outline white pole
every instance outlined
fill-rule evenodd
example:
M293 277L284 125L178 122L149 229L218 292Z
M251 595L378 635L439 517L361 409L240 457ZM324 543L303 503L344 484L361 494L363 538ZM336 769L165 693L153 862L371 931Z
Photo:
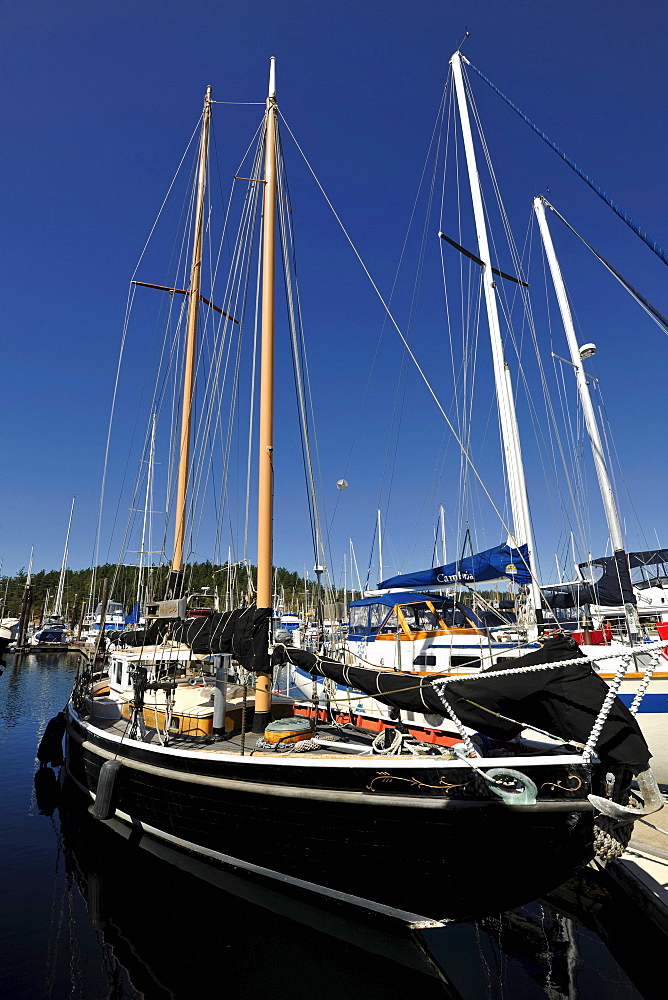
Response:
M379 569L379 584L383 579L383 567L382 544L381 521L381 510L377 509L377 523L378 545Z
M68 553L69 540L73 513L76 497L73 497L71 507L61 568L53 615L60 615L61 613L65 579Z
M528 560L532 578L530 586L532 601L537 618L541 617L541 597L536 568L534 547L525 477L517 421L503 349L496 298L496 285L491 268L491 262L480 183L462 72L462 54L458 50L451 59L469 178L478 245L478 254L483 263L483 283L492 351L494 375L513 519L513 537L509 541L516 546L527 543Z
M538 195L533 203L559 306L573 366L575 370L577 385L597 476L614 555L622 554L625 562L625 549L619 515L598 426L581 357L562 274L554 248L545 213L544 199ZM633 635L639 630L639 623L635 604L629 602L624 604L629 634ZM628 577L620 585L632 586L628 569Z
M447 561L446 533L445 530L445 514L443 504L439 505L440 519L440 525L442 549L442 565L446 565Z
M343 594L343 598L344 612L343 617L347 620L347 608L348 604L347 585L347 560L346 553L344 553L343 558L343 575L344 581Z
M358 591L360 595L360 599L362 598L363 594L361 583L361 579L360 574L353 543L352 538L350 538L351 562L351 577L352 575L352 567L354 563L356 574L358 587Z
M547 221L543 199L539 196L535 198L533 204L545 250L559 306L573 366L575 370L576 380L604 507L611 541L614 550L618 551L624 548L620 521L613 490L607 467L601 438L580 353L564 282L553 244Z

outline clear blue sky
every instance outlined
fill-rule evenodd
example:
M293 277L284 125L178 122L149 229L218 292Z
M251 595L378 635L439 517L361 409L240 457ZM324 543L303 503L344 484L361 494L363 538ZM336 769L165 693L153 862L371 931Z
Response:
M129 279L172 172L196 122L207 83L220 101L263 101L270 54L278 58L278 102L384 293L391 285L451 56L468 28L465 53L664 246L668 246L666 76L668 12L661 3L590 0L400 0L313 3L309 0L223 2L155 0L100 2L10 0L3 5L0 74L2 229L2 382L3 474L0 478L0 553L10 574L26 564L33 544L36 569L59 567L71 496L78 495L68 563L79 569L91 561L108 413ZM334 568L338 572L349 535L354 538L361 568L368 560L376 506L386 516L386 573L429 565L436 503L445 502L450 533L457 525L449 482L460 473L454 445L437 483L432 478L442 452L443 423L413 374L409 375L391 496L384 467L402 353L386 329L370 396L362 409L364 387L384 320L381 311L313 188L294 217L303 251L300 272L314 385L322 384L318 415L326 508L331 517ZM619 490L630 549L667 543L665 425L668 340L561 232L557 242L573 252L573 270L566 275L584 337L600 346L590 370L599 378L628 492ZM668 313L667 270L472 73L471 79L517 239L522 244L533 196L549 187L554 205L664 313ZM313 563L308 534L293 511L289 483L300 467L286 454L278 475L276 563L298 570ZM529 429L526 440L533 508L544 579L553 578L554 556L564 539ZM411 333L415 348L448 400L447 347L425 318ZM230 164L252 135L260 108L224 110L216 126L219 147L230 133ZM476 527L481 544L501 541L491 510L478 507ZM595 555L606 547L602 515L592 489L591 545ZM307 177L284 135L298 184ZM481 344L479 379L489 370L489 346ZM101 556L115 560L119 550L103 536ZM340 498L333 484L344 474L351 486ZM362 428L350 458L348 448L359 418ZM121 419L115 439L131 435ZM431 233L427 252L440 253ZM325 265L317 254L326 243Z

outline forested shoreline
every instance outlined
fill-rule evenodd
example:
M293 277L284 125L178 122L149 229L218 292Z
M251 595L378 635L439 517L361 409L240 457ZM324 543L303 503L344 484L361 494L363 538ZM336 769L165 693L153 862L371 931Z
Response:
M138 584L138 567L104 564L93 569L67 570L62 603L62 614L71 621L78 621L82 611L88 613L90 604L94 610L100 600L104 578L109 579L110 587L109 599L122 603L129 614L137 598ZM188 593L204 592L214 596L217 592L221 608L230 600L234 607L253 595L256 572L255 566L216 564L207 561L191 564L186 571L185 585ZM317 588L314 580L306 580L297 573L278 566L274 571L276 592L286 611L302 612L306 605L314 606ZM31 573L32 599L32 617L37 619L53 610L60 574L60 570L42 570ZM16 576L0 576L0 602L3 607L2 616L18 617L27 578L26 568L22 568ZM167 565L144 571L142 593L158 599L163 596L169 573Z

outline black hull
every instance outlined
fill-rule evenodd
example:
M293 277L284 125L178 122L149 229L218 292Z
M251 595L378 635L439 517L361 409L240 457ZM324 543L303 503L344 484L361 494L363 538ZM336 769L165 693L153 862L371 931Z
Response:
M585 765L558 762L532 767L531 776L538 786L548 781L572 788L571 774L582 782L577 793L560 790L531 807L506 806L498 798L447 798L439 782L444 776L443 766L419 770L420 787L410 785L411 770L394 771L396 777L369 791L369 781L393 767L384 759L370 767L272 766L265 758L253 760L150 750L138 742L124 741L121 746L97 730L69 718L66 753L68 773L85 792L96 793L100 769L108 758L123 761L114 790L115 817L207 858L212 865L260 866L278 879L286 877L434 919L463 918L505 909L531 900L560 885L593 857L593 813L586 799L590 773ZM462 770L453 771L445 780L461 781Z

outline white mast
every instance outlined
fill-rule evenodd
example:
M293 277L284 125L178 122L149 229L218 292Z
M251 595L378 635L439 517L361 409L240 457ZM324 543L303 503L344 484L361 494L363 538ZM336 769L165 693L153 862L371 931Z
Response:
M73 513L76 497L73 497L71 507L61 568L53 615L61 615L64 586L68 554L68 550L70 533Z
M440 524L440 528L442 548L442 565L446 565L447 561L446 533L445 532L445 514L443 504L439 505Z
M377 523L378 545L379 571L379 583L384 579L383 572L382 538L381 527L381 510L377 509Z
M478 255L483 262L483 284L488 320L497 398L513 520L513 533L509 541L514 546L527 545L529 566L532 576L530 587L532 601L538 620L541 619L541 595L536 571L534 546L518 428L508 369L504 355L496 298L496 285L491 268L491 260L479 177L462 72L462 55L458 50L451 59L469 178L478 247Z
M614 550L619 550L624 548L620 521L613 490L605 459L603 447L585 373L561 270L557 259L547 221L543 199L539 196L535 198L533 203L560 310L582 407L601 493L611 541Z
M618 510L604 452L603 446L583 364L583 358L578 344L563 277L555 251L546 217L544 199L538 195L533 203L561 314L572 363L576 376L576 381L603 503L610 538L614 554L624 553L625 549ZM629 625L632 631L636 630L635 610L632 605L627 605L627 612L630 616Z

